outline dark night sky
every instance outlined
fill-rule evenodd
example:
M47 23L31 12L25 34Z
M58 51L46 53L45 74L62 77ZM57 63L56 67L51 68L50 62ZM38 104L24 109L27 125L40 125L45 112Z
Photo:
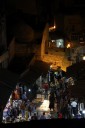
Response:
M42 17L40 18L41 20L43 16L44 18L44 20L47 16L51 23L51 19L52 21L55 15L56 17L58 13L66 13L73 12L73 13L77 11L77 10L75 7L76 3L80 5L80 3L83 3L79 0L69 0L70 2L73 1L74 1L75 5L73 3L74 8L70 7L72 6L68 7L67 5L67 9L63 8L66 6L63 3L63 1L67 1L69 4L68 0L53 0L49 0L49 2L46 0L4 0L2 1L6 1L6 11L7 15L9 18L10 21L10 17L12 17L11 19L13 18L13 20L12 21L16 22L14 20L14 14L16 13L17 15L19 11L19 13L21 12L25 14L25 13L35 15L39 15ZM13 23L11 22L9 23L9 21L7 22L10 24ZM84 11L82 11L84 14L85 8ZM83 5L85 3L84 1ZM81 9L80 10L78 9L79 12Z
M21 16L22 18L24 14L25 19L26 17L25 13L26 14L39 15L41 16L40 20L41 18L41 21L43 16L45 20L45 16L46 16L50 17L51 21L53 18L54 8L54 4L55 0L52 0L48 2L47 0L7 0L6 3L6 7L7 21L6 19L7 23L7 30L9 30L8 35L10 37L12 36L12 32L11 30L14 25L12 24L15 24L17 17L18 13L22 13L23 15ZM28 19L27 22L29 19L28 17Z
M55 7L56 7L57 7L57 3L56 6L55 5L55 1L58 1L56 0L50 0L49 2L46 0L7 0L6 3L6 12L7 16L12 15L10 16L14 15L15 12L16 14L18 13L22 13L26 14L24 13L35 15L40 15L40 16L45 18L48 17L48 19L52 19L54 16L55 11Z
M7 0L6 5L8 10L12 9L10 10L15 11L18 9L20 9L24 12L29 13L29 12L33 14L36 14L37 12L37 8L36 1L37 1L38 4L41 4L39 5L45 7L46 5L47 9L49 4L50 6L50 2L48 3L45 2L45 3L41 0L41 2L38 2L38 0L11 0ZM47 4L48 4L48 5L47 6Z
M6 1L6 9L8 13L8 14L12 14L14 12L18 12L16 11L20 10L25 13L38 14L45 14L52 15L60 13L58 12L64 13L65 9L64 6L65 8L64 1L66 4L66 1L68 1L67 2L69 5L70 6L66 5L66 9L67 7L69 11L73 11L71 10L75 11L78 10L76 11L81 11L83 9L85 12L85 1L83 0L53 0L49 0L49 2L46 0L3 0L1 1ZM80 5L82 5L84 6L79 8ZM84 13L83 10L82 12Z
M56 14L58 6L59 6L59 1L62 1L60 0L49 0L49 2L46 0L7 0L6 3L6 9L8 13L8 14L12 14L14 12L18 12L19 10L23 12L24 13L28 13L36 15L36 14L41 15L52 15Z
M6 5L6 7L9 12L9 13L16 12L17 10L21 10L25 13L29 13L30 12L32 14L36 14L37 13L36 10L35 0L7 0ZM10 11L11 9L11 12Z

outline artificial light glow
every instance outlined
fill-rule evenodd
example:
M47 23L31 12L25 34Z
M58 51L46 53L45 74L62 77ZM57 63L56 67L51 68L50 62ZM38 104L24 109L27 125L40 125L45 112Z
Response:
M55 40L52 40L52 42L55 42Z
M67 48L70 48L70 43L68 43L67 46Z
M61 46L61 42L59 42L59 46Z
M49 30L50 31L54 30L56 28L55 24L54 26L50 27Z
M27 90L30 92L31 90L32 89Z
M56 42L56 47L61 48L65 47L64 46L64 40L62 39L57 39Z
M74 117L74 114L71 115Z
M50 65L50 68L52 68L52 65Z
M85 114L85 110L84 109L82 113Z
M44 100L42 104L40 105L39 110L42 111L49 111L49 100Z
M85 60L85 56L83 56L83 60Z
M55 26L54 24L54 28L57 28Z

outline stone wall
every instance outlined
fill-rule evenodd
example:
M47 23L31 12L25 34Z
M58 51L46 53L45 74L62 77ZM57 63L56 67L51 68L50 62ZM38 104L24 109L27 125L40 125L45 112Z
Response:
M66 71L66 68L71 65L71 61L68 61L68 60L64 52L55 52L53 51L49 52L46 56L46 53L43 59L43 61L44 61L51 64L53 69L57 69L57 66L61 66L62 70Z
M47 54L48 52L48 47L49 35L49 28L48 24L46 24L43 34L41 45L41 58L42 60L46 52Z

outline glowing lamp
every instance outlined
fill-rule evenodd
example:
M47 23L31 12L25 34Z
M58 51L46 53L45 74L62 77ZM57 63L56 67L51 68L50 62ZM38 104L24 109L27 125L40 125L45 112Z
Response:
M70 48L71 46L69 42L67 45L67 48Z

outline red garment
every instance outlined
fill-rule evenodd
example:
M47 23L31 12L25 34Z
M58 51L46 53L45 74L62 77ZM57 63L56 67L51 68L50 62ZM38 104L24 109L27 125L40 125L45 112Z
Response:
M43 84L43 88L46 90L48 90L49 86L48 87L48 83L44 83L46 84Z
M62 118L62 113L59 113L58 116L58 118Z
M20 99L20 95L19 95L17 90L14 91L15 95L15 100L19 100Z

